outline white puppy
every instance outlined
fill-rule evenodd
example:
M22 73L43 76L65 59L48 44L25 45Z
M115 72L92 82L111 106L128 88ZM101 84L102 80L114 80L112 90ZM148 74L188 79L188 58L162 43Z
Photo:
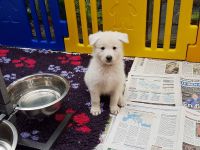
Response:
M98 32L89 36L89 41L91 46L92 45L94 50L93 54L93 58L91 60L87 71L84 78L86 84L89 90L91 98L91 108L90 112L94 115L98 115L101 113L100 104L100 95L110 95L110 112L114 114L118 113L120 109L117 105L124 106L125 103L123 97L123 93L125 81L124 65L123 60L123 43L128 43L128 35L123 33L117 32L105 31L107 32Z

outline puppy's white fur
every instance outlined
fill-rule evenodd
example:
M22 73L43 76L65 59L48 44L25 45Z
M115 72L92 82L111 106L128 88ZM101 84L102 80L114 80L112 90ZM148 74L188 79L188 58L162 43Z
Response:
M105 32L98 32L89 36L89 41L91 46L92 45L94 50L93 54L93 58L91 60L87 71L84 78L86 84L89 90L91 98L91 108L90 112L94 115L98 115L101 113L100 106L100 95L110 95L110 109L111 113L116 114L118 113L120 109L117 105L124 106L125 103L123 98L123 94L125 79L124 67L123 58L123 43L128 43L128 35L123 33L117 32L107 31ZM110 62L107 58L108 56L113 58L112 59Z

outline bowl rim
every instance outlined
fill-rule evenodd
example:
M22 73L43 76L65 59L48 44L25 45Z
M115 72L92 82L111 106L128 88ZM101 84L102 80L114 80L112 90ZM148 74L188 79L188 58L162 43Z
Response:
M14 104L16 103L13 103L14 109L19 110L28 111L42 109L53 105L59 102L60 101L67 95L70 88L70 82L68 80L61 76L56 74L50 73L38 73L30 75L29 75L21 78L13 82L7 87L7 91L11 90L17 83L21 82L26 79L29 78L39 76L52 76L56 77L60 79L64 82L67 87L68 84L69 88L66 88L66 90L64 92L59 98L52 102L41 106L33 107L27 107L29 108L17 106L17 104L18 103ZM16 106L14 106L15 104Z
M12 134L13 138L12 145L11 146L11 150L15 150L16 146L17 146L18 138L18 134L16 129L14 125L10 122L6 120L4 120L0 123L4 123L11 129L13 136Z

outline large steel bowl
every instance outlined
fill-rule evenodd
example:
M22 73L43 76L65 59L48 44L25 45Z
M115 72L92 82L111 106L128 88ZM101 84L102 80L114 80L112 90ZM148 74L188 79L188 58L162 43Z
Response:
M38 118L51 115L57 111L61 106L61 102L68 92L70 86L68 81L64 78L58 75L45 73L41 73L43 74L36 74L24 77L12 83L7 87L8 95L16 110L19 110L26 114L28 117L33 118Z
M0 150L15 150L17 144L18 136L16 128L9 122L5 120L3 120L0 124Z

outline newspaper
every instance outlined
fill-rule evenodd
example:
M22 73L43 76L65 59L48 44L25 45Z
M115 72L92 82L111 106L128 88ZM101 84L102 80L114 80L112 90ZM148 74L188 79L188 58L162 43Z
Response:
M200 63L191 63L184 61L162 60L156 59L140 58L136 58L129 73L128 78L126 85L125 95L127 100L130 101L140 102L147 103L155 104L170 105L181 105L181 102L185 106L196 110L200 110Z
M153 105L130 103L118 114L116 118L115 123L109 135L106 143L104 146L104 150L182 150L200 150L200 113L182 106L173 107L167 106L163 106L157 107Z
M152 104L169 105L181 105L181 92L180 79L176 76L166 76L146 75L133 75L129 74L128 80L126 84L125 95L125 97L126 101L130 101L148 103Z
M181 63L180 72L180 73L182 76L193 77L200 77L200 63L192 63L184 61Z
M182 150L200 150L200 113L192 110L190 109L185 109L185 115L184 122L182 126L184 125L184 129L183 133L184 133L183 135Z
M191 77L200 77L200 63L193 63L185 61L167 60L154 59L146 58L135 58L133 65L132 65L130 73L133 74L148 74L167 75L177 75Z
M200 63L190 63L183 61L164 60L141 58L136 58L129 73L126 84L125 93L125 97L127 104L116 117L106 133L101 146L104 150L182 150L200 150L200 75Z
M180 61L168 60L151 59L147 58L135 58L133 65L132 65L130 73L133 74L149 74L166 75L178 75L180 72L180 67L181 63Z
M182 139L180 134L181 126L183 126L182 122L182 107L174 107L166 106L156 107L155 105L137 104L130 104L123 108L117 116L115 122L115 124L112 129L108 137L107 143L104 146L104 150L108 150L112 149L117 150L180 150L181 145L182 141L179 141Z
M186 77L182 77L181 80L182 99L183 105L189 108L194 109L200 112L200 79L198 78Z

